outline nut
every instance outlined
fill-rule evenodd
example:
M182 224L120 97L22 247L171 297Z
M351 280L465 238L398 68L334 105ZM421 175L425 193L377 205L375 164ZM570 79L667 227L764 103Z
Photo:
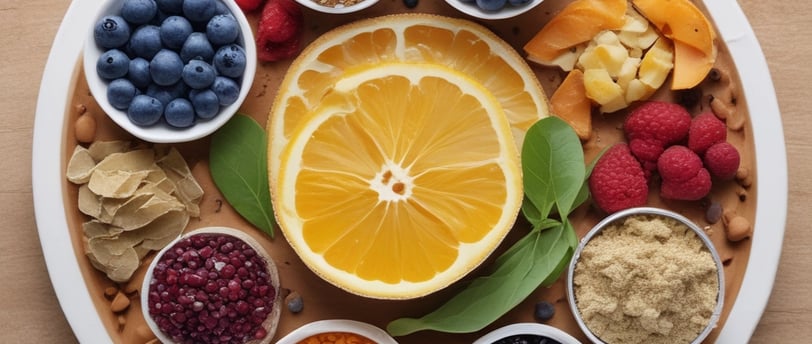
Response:
M749 220L741 216L734 216L728 223L726 227L726 232L728 240L735 242L748 238L752 235L752 227Z
M126 310L130 306L130 301L128 297L123 293L119 291L114 298L111 303L111 310L116 313Z
M77 118L76 122L75 120L74 133L76 138L78 142L87 143L92 142L95 138L96 133L97 129L97 124L95 119L91 114L85 113Z

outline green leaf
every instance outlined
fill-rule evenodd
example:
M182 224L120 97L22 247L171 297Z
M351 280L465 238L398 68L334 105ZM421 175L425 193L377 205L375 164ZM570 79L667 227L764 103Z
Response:
M534 229L512 247L510 253L506 253L499 259L494 271L491 275L477 278L461 292L436 310L420 318L404 318L393 320L387 327L387 331L394 336L401 336L423 330L433 330L454 333L468 333L480 330L506 313L522 301L553 273L559 274L562 270L561 262L572 255L572 249L568 244L565 231L572 230L562 224L546 230Z
M213 134L209 155L209 165L212 177L216 185L231 206L245 219L272 237L274 236L273 226L274 220L271 205L267 166L267 138L264 129L250 117L236 113L223 127Z
M590 163L587 167L586 172L585 179L577 197L576 198L573 205L573 209L579 206L585 202L589 197L590 193L589 192L588 180L597 162L600 158L611 146L607 146L601 150L598 154Z
M526 196L537 208L542 218L549 216L553 206L557 206L558 213L563 217L567 216L573 208L585 179L585 171L583 151L580 141L572 128L566 122L552 115L539 121L530 128L525 136L522 153L522 165L524 176L524 186Z

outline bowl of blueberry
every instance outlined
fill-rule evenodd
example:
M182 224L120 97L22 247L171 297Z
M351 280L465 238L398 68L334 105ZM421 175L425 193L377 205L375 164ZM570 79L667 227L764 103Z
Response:
M543 0L446 0L446 3L463 13L477 18L489 20L495 20L511 18L527 12L543 2Z
M473 344L582 344L578 340L562 330L548 325L537 323L515 323L494 330L473 342Z
M233 0L107 0L102 6L90 28L84 49L83 63L86 78L91 92L102 109L115 123L139 139L157 143L187 142L207 136L227 122L240 107L251 87L256 69L256 49L251 28L245 16Z

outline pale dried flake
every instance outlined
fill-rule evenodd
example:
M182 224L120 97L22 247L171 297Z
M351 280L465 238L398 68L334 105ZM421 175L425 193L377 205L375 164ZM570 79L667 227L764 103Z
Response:
M125 282L129 280L140 265L140 259L133 248L125 249L124 254L112 256L105 256L99 257L91 251L87 251L87 255L92 265L99 270L105 273L108 278L115 282Z
M87 185L88 184L84 184L79 187L78 194L78 207L81 213L85 214L94 218L98 218L102 216L103 209L102 206L102 198L92 192Z
M110 224L120 227L126 231L138 229L150 223L154 220L163 215L173 211L184 211L186 206L174 199L165 199L156 194L145 193L136 197L140 200L147 200L141 204L135 202L122 206L113 218Z
M97 162L101 161L110 155L116 153L123 153L130 150L131 143L127 141L96 141L90 145L87 149L92 158Z
M104 170L96 169L91 176L88 186L92 192L102 197L109 198L127 198L132 196L150 172L144 170L136 171L110 170Z
M110 154L98 163L95 170L110 171L137 171L150 170L154 169L155 159L154 161L155 152L151 149L140 149L131 151L115 153Z
M68 180L75 184L83 184L88 182L96 165L96 163L87 148L77 145L68 163L66 174Z
M181 234L188 223L190 217L182 211L173 211L165 214L149 224L139 229L144 240L136 247L141 247L145 249L153 250L157 250L161 249Z
M97 220L92 220L87 222L83 223L83 232L85 237L89 239L98 238L111 238L116 237L121 234L124 230L118 227L108 225Z

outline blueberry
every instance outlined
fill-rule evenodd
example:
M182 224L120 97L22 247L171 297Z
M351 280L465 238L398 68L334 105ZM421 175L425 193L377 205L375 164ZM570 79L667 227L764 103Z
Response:
M151 60L163 47L160 34L160 28L153 25L144 25L136 29L131 38L129 43L131 51L136 56Z
M237 78L243 75L246 65L246 57L244 49L238 45L234 44L231 44L218 49L214 56L213 62L214 66L219 74L233 78Z
M209 21L206 27L206 33L207 37L212 44L216 46L219 46L231 43L235 41L239 35L240 29L236 19L231 14L225 14L223 15L216 15Z
M182 14L183 8L183 0L156 0L157 5L160 10L167 13L176 14Z
M555 312L554 306L551 302L543 301L537 303L534 308L534 316L537 320L541 321L545 321L549 320L553 317Z
M191 60L183 67L182 77L183 81L190 87L194 89L201 89L208 88L213 83L216 76L215 68L211 65L201 60Z
M183 82L179 82L173 85L165 86L161 86L156 84L152 84L146 89L146 94L160 101L164 105L168 104L168 103L177 98L184 97L187 92L187 87Z
M181 16L169 16L160 24L160 35L162 43L168 48L177 50L181 48L188 37L192 34L193 30L191 23L185 18Z
M286 303L288 310L292 313L300 313L303 309L304 305L303 303L303 299L300 295L296 294L295 295L295 296L289 298Z
M194 124L195 116L195 112L193 107L189 100L182 98L176 98L167 105L164 110L164 117L167 123L173 127L184 128L192 126Z
M187 62L192 59L201 59L205 61L210 61L214 55L214 50L207 38L206 35L200 32L193 32L187 39L181 48L180 55L183 62Z
M482 9L488 11L496 11L502 9L506 4L507 0L476 0L477 6L478 6Z
M127 77L132 84L137 88L144 89L153 81L149 72L149 61L146 60L140 57L136 57L130 61L128 70Z
M193 90L189 92L189 98L198 117L202 119L210 119L214 117L218 114L220 105L217 95L210 89L203 90Z
M121 16L129 22L137 25L149 23L157 13L158 8L156 2L153 0L125 0L121 9Z
M418 4L418 0L403 0L404 5L408 8L415 8Z
M161 49L150 62L150 74L155 83L162 86L166 86L174 84L180 80L182 76L183 67L183 63L179 55L174 51L166 49Z
M97 61L96 68L98 74L102 79L113 80L125 76L128 72L130 60L126 54L120 50L116 49L112 49L104 52Z
M221 1L216 1L216 6L215 15L224 14L231 14L231 12L225 3Z
M520 6L528 3L532 0L508 0L509 3L514 6Z
M189 20L197 22L207 22L215 15L216 9L216 0L184 0L182 5L183 13Z
M141 94L134 97L128 109L127 114L131 122L140 126L149 126L155 124L161 119L163 111L163 106L160 101L147 95Z
M240 88L238 84L232 79L227 77L217 76L211 88L217 96L219 101L220 105L227 106L232 104L236 101L239 96Z
M128 108L133 99L138 93L138 91L131 81L125 78L120 78L112 81L107 88L107 98L110 104L115 108L120 110L124 110Z
M104 16L96 25L94 29L94 39L97 45L105 49L118 48L126 44L130 37L130 28L128 23L120 16Z

